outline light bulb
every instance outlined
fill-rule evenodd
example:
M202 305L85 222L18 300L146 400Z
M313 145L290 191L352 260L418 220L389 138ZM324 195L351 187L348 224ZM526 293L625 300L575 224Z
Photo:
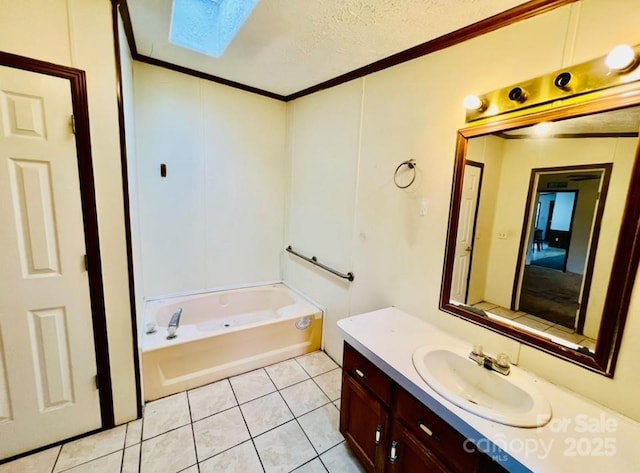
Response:
M607 56L605 62L608 67L612 70L619 71L627 71L636 65L638 57L634 49L630 46L625 44L626 45L619 45L613 48Z
M464 98L463 103L466 109L470 111L483 111L486 107L486 102L476 95L469 95Z
M486 112L486 115L489 116L494 116L498 114L499 112L499 110L496 104L493 104L489 106Z
M540 122L534 126L533 130L537 136L545 136L549 135L551 131L552 125L550 122Z

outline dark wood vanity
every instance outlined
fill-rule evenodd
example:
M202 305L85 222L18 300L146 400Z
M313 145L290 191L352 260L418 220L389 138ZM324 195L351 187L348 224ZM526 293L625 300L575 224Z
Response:
M497 473L506 471L488 456L474 449L473 444L422 403L412 396L354 348L345 342L344 347L340 425L340 430L351 449L368 472L383 473Z

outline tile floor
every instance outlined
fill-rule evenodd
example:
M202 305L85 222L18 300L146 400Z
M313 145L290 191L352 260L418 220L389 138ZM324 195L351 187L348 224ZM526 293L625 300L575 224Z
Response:
M347 473L364 471L348 449L338 429L341 385L341 370L324 352L313 353L151 402L146 405L142 419L5 464L0 466L0 473L216 473L220 472L257 473Z
M591 350L595 350L595 340L575 333L575 330L566 327L559 324L555 324L544 319L521 311L516 312L489 302L484 301L473 305L473 307L487 311L504 319L505 323L515 322L563 339L581 346L585 346Z

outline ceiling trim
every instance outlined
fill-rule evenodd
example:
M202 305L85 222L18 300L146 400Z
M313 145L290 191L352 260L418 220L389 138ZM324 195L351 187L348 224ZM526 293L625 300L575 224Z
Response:
M287 97L282 95L216 76L189 68L181 66L148 56L139 53L135 42L135 38L128 6L126 0L111 0L114 4L118 5L131 55L133 59L141 62L171 70L238 89L248 92L253 93L281 101L287 101Z
M285 102L288 101L288 96L285 96L261 89L230 80L206 73L185 67L171 63L155 58L139 54L138 54L132 59L145 63L168 69L224 85L263 96Z
M137 50L134 33L128 7L127 0L110 0L118 5L124 25L125 32L133 60L161 67L249 92L286 102L291 101L394 66L455 45L493 31L575 2L580 0L533 0L447 34L392 55L357 69L299 91L285 96L213 75L140 54Z

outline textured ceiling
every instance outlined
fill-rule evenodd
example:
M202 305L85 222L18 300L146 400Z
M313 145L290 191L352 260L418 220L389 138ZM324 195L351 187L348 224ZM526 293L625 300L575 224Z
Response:
M178 47L168 42L171 16L172 0L127 0L138 53L143 55L282 95L288 95L341 75L414 46L436 38L526 2L526 0L268 0L261 0L222 57L217 59Z

